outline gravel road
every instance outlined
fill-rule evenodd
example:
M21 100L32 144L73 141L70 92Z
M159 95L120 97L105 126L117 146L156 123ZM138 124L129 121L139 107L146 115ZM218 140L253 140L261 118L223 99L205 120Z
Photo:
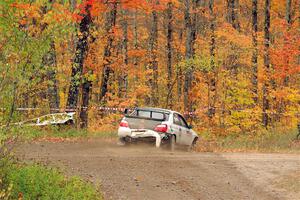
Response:
M163 200L180 200L184 199L189 200L199 199L204 200L238 200L242 199L265 200L281 199L296 200L300 199L300 154L269 154L247 153L194 153L179 151L171 152L148 146L139 146L121 147L111 142L105 142L101 140L82 140L84 141L55 143L47 142L41 142L22 144L16 149L16 155L21 159L28 161L41 162L48 165L59 167L69 175L79 175L95 184L99 184L104 195L105 199L154 200L158 199Z

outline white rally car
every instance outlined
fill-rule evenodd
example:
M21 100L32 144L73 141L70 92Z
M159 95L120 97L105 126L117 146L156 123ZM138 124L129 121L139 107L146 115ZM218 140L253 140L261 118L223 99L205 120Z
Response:
M192 149L195 145L198 139L198 135L193 131L191 126L187 124L187 123L183 116L179 113L175 111L157 108L135 108L130 114L126 108L124 118L121 120L118 131L118 134L121 144L124 144L141 140L146 141L151 141L155 142L157 148L165 144L172 150L174 150L175 145L184 145L188 147L188 149Z

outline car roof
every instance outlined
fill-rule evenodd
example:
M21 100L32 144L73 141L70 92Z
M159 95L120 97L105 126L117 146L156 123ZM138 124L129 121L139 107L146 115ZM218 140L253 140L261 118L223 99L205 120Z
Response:
M169 112L174 112L174 111L166 109L161 108L147 107L138 107L135 109L140 110L144 110L155 111L162 112L166 112L171 113Z

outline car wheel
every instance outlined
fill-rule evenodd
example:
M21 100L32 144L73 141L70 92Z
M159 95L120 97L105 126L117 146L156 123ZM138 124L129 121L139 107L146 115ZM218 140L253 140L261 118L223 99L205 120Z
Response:
M125 139L126 138L119 138L119 140L117 144L120 146L124 146L128 144L127 143Z
M176 139L174 135L170 135L169 144L169 149L170 151L174 151L175 149L175 145Z
M197 137L195 138L194 139L191 145L188 146L187 151L191 152L195 150L196 145L198 138Z

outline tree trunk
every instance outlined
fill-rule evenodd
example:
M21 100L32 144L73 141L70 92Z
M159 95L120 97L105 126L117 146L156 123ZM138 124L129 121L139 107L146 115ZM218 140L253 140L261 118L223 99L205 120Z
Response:
M125 9L123 12L123 18L121 23L123 35L122 42L122 48L123 62L123 66L122 70L121 75L119 78L120 86L121 90L120 91L120 97L125 97L127 96L128 78L127 69L128 71L128 23L126 18L127 14L127 12Z
M234 17L233 16L234 20L234 26L233 26L236 30L240 31L240 27L239 16L239 0L234 0L234 15L233 13Z
M232 5L231 5L233 0L226 0L226 10L227 8L226 13L227 11L226 15L226 19L228 23L232 24L231 11L231 9Z
M285 17L287 25L288 26L287 29L289 31L292 24L291 8L292 0L286 0L286 13ZM286 76L284 79L284 85L287 86L288 86L289 79L289 75L287 73ZM287 43L287 41L284 42Z
M151 19L151 26L149 42L149 54L150 58L149 63L149 69L152 71L151 76L149 79L149 84L151 88L151 105L156 106L158 105L158 68L157 53L157 49L158 43L157 45L158 35L158 20L157 13L154 9L152 12Z
M190 59L193 57L194 53L193 45L192 32L192 27L190 14L190 10L191 4L190 0L186 0L184 1L185 5L185 11L184 15L186 32L185 57L186 59ZM189 94L190 84L192 73L191 69L189 69L185 72L183 93L184 97L184 110L187 111L189 110Z
M177 98L178 96L177 100L179 104L181 101L182 95L182 91L183 77L182 70L181 66L178 66L178 68L176 72L176 76L178 77L177 82Z
M102 80L101 84L99 100L100 102L103 101L106 94L108 90L108 83L110 74L112 70L111 67L111 53L113 46L114 37L113 32L113 27L115 26L116 22L117 8L117 4L116 2L112 2L111 4L112 8L111 8L110 12L108 12L106 16L106 20L105 27L107 35L107 43L104 50L104 63L102 75Z
M15 107L17 96L17 85L18 87L17 81L14 81L13 84L13 98L10 110L8 119L6 125L6 127L10 127L9 126L13 117L14 111L15 111Z
M195 14L196 5L198 1L196 0L186 0L184 1L185 5L185 11L184 16L185 20L186 36L186 44L185 57L187 60L195 58L194 57L194 53L195 53L194 49L194 45L196 37L196 12ZM185 111L191 111L192 103L191 105L189 93L191 89L192 82L193 76L193 70L191 65L185 72L183 93L184 95L184 105ZM190 7L192 7L194 12L193 16L191 14Z
M215 43L215 23L214 4L214 0L209 0L209 5L210 25L210 35L210 63L212 71L210 76L208 76L209 79L208 84L208 93L209 91L208 98L208 102L209 100L208 107L208 114L209 118L210 118L214 117L215 113L215 109L216 91L216 79L215 68L216 68L215 61L215 48L216 50Z
M50 48L49 52L43 57L43 65L47 66L48 69L47 72L48 89L47 94L49 102L50 112L51 113L57 112L59 108L59 98L57 82L56 75L56 69L55 71L56 65L56 57L55 46L54 41L51 41Z
M137 8L134 13L133 26L133 38L134 36L133 42L133 46L134 50L138 50L138 34L137 19ZM138 60L136 56L134 56L133 59L133 64L136 70L139 70L137 69L138 67ZM134 81L137 82L138 82L138 77L135 73Z
M258 30L257 13L258 6L257 5L257 0L252 0L252 42L253 46L252 59L252 80L251 78L252 84L252 90L254 103L257 104L258 100L258 59L258 47L257 34Z
M77 106L78 99L79 93L79 88L81 80L83 69L83 65L84 61L87 51L88 47L88 43L89 29L92 21L89 9L90 6L86 6L86 11L88 11L84 14L79 26L79 32L77 36L78 40L76 47L75 55L72 66L71 80L68 94L67 107L68 108L75 109Z
M167 98L167 104L168 108L172 108L172 104L173 100L172 95L172 80L173 76L172 71L172 45L173 35L172 37L173 32L172 21L173 21L172 10L172 3L170 2L168 2L167 15L167 70L168 74L167 81L167 88L170 98Z
M292 0L286 0L286 16L285 16L287 24L290 26L292 23L291 8L292 4Z
M265 9L264 31L264 62L265 74L265 78L262 90L263 94L262 110L263 114L262 117L262 121L264 126L267 127L269 123L269 116L267 112L269 108L269 90L270 82L269 78L270 74L270 58L269 54L270 40L270 30L269 32L270 26L270 1L272 0L265 0Z
M240 25L238 19L238 14L237 10L239 5L239 0L227 0L227 19L228 23L230 23L234 29L238 30L239 32L240 28Z
M69 0L69 3L71 7L71 11L74 11L76 8L76 0Z
M128 68L128 23L126 18L128 13L127 14L127 10L121 8L122 18L120 23L121 23L122 34L122 39L120 45L121 49L122 61L121 71L119 75L118 73L118 96L119 98L123 98L126 97L127 94L128 80L127 81L128 76L127 72Z
M80 110L80 117L79 115L80 121L80 128L87 128L88 126L88 110L90 95L92 86L92 82L86 78L85 78L81 81L83 82L81 87L82 87L81 105ZM88 73L92 73L91 71Z
M180 65L179 66L178 65L176 70L177 84L177 102L179 103L181 102L182 92L182 88L183 78L182 69ZM179 44L182 44L183 38L183 31L185 30L181 29L180 29L178 34L179 42L180 40ZM176 53L176 60L179 61L182 59L182 55L181 55L180 51L177 50Z
M50 48L48 52L43 56L42 61L42 65L46 67L47 70L46 75L46 79L48 83L48 87L47 92L45 95L48 99L49 102L50 112L51 113L57 112L59 107L59 99L58 88L57 84L58 84L56 77L56 67L57 69L56 62L56 53L54 40L51 40L50 44ZM53 3L55 3L55 0L48 0L48 5L45 5L41 7L41 12L44 16L48 12L50 7L48 6L52 6ZM45 30L48 25L49 24L45 23L41 26L41 31Z

